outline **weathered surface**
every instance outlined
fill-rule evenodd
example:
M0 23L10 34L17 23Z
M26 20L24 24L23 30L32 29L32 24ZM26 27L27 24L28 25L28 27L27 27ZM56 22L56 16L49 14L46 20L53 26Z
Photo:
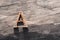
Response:
M35 22L36 21L38 23L59 23L60 21L59 22L60 11L60 7L59 9L60 5L60 1L58 0L51 0L53 1L49 0L32 0L34 1L30 0L23 0L25 1L21 0L3 0L1 1L0 2L1 2L0 5L0 15L3 15L0 17L6 16L9 17L7 16L12 16L10 17L17 15L19 11L23 11L27 20ZM27 15L29 16L26 16ZM7 17L5 17L5 18L6 18ZM1 19L0 18L0 20L1 20ZM44 19L44 20L43 21L43 19Z
M27 21L27 23L28 25L31 26L31 24L34 24L34 27L29 27L29 30L31 32L33 31L34 32L34 31L38 33L42 33L42 34L49 34L53 32L53 33L60 33L59 29L60 28L58 24L60 24L60 19L59 19L60 18L60 0L2 0L0 1L0 34L2 34L2 35L7 35L13 33L13 26L15 26L16 25L16 22L15 22L17 18L17 16L19 11L23 11L24 12L24 15ZM22 31L22 29L20 28L20 31ZM45 24L47 24L46 26ZM36 27L35 25L37 25ZM42 24L43 26L41 26ZM39 25L39 27L38 26ZM51 32L51 31L53 31ZM39 29L40 28L40 29Z

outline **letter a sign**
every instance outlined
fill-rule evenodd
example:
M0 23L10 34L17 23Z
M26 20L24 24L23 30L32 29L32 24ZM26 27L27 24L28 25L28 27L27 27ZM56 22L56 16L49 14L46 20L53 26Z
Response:
M19 13L17 21L17 27L26 25L26 23L25 19L23 15L23 12L19 12Z

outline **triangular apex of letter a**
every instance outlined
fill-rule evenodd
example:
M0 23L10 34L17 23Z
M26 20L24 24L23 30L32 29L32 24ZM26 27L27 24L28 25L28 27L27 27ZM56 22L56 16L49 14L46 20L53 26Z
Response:
M19 12L18 18L17 21L17 27L21 26L19 27L24 26L26 25L25 17L24 19L23 12Z

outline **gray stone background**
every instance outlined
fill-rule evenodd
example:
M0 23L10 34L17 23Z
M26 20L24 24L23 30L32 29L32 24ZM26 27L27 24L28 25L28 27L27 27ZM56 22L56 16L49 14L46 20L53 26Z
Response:
M42 30L42 33L44 33L47 34L50 33L51 29L52 29L53 32L53 30L56 31L56 30L59 30L60 27L58 26L59 27L55 26L53 27L53 26L51 26L51 23L52 25L59 25L60 24L60 0L0 0L0 34L2 34L2 35L6 35L11 33L13 33L13 27L16 23L17 16L19 11L23 11L24 12L24 15L27 21L27 24L30 25L34 24L34 25L44 25L43 27L34 27L33 28L31 27L31 29L30 29L31 31L37 31L37 32L40 32ZM47 26L44 25L44 24L48 24ZM39 28L43 28L41 30ZM44 27L44 26L46 26ZM34 28L36 28L34 29ZM50 25L49 25L50 24ZM48 26L48 27L47 26ZM60 32L59 33L60 33Z
M19 11L23 11L25 16L26 20L31 21L33 21L35 23L40 23L38 24L42 23L40 24L47 23L59 23L60 22L59 18L60 14L59 16L60 10L60 0L51 0L53 1L49 0L1 0L0 3L0 20L4 21L1 19L5 19L7 22L8 18L12 17L11 18L9 21L13 20L11 19L17 19L13 17L17 16L15 15L19 15L18 14ZM27 17L27 15L28 15L28 16ZM43 19L44 19L44 20L43 21Z

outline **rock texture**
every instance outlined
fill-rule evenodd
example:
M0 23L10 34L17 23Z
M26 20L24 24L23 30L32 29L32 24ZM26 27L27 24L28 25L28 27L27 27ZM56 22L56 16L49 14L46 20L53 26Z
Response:
M3 0L1 1L0 2L1 2L0 5L0 13L1 19L0 20L5 18L6 20L6 17L10 17L10 16L14 19L15 19L17 18L13 18L13 17L17 15L19 11L23 11L26 19L29 21L31 21L36 22L40 24L41 23L59 23L60 22L59 18L60 14L60 1L58 0L51 0L53 1L49 0L32 0L34 1L30 0L23 0L25 1L21 0ZM27 15L29 16L26 16ZM43 19L44 19L44 20L43 21Z
M0 34L2 34L2 35L7 35L7 34L10 34L13 33L13 27L16 23L17 16L19 11L23 11L24 12L24 16L26 18L27 21L27 23L29 26L32 26L34 24L35 27L31 27L31 28L29 27L29 29L31 31L33 30L34 31L38 32L38 33L42 33L42 34L45 33L45 34L49 34L52 31L52 32L57 33L58 32L59 33L59 31L58 31L60 27L59 27L59 24L60 24L60 19L59 19L60 18L60 0L0 0ZM38 27L38 25L43 25L43 27ZM42 28L42 29L39 29L39 28ZM45 24L47 24L47 26ZM35 26L36 24L37 26ZM52 27L51 25L53 25ZM35 27L37 27L35 28ZM57 25L58 25L58 26ZM32 28L32 29L31 29ZM21 29L20 30L21 30Z

